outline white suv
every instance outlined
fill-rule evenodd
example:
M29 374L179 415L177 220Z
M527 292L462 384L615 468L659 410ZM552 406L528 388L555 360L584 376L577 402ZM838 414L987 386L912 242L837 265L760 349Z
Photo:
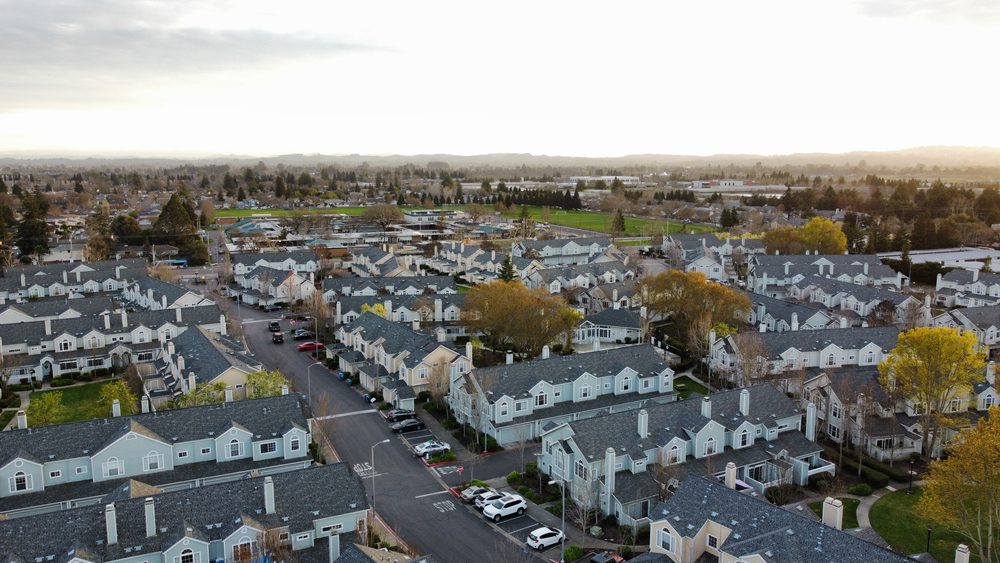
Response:
M501 518L515 514L520 515L524 513L527 507L525 499L519 495L510 495L494 501L483 508L483 513L485 517L499 523Z

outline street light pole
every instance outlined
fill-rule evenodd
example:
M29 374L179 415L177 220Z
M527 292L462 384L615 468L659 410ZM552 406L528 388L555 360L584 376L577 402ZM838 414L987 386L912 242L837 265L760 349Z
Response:
M562 522L561 527L562 525L561 533L562 533L560 553L560 563L565 563L565 541L566 537L565 526L565 480L563 479L549 481L549 485L559 483L561 488L561 496L562 508L561 512Z
M312 406L311 383L311 369L318 365L323 365L322 362L315 362L307 367L307 401L311 407Z
M372 496L372 506L371 510L374 524L376 498L375 497L376 492L375 485L375 476L374 449L379 445L389 443L391 439L385 439L376 443L371 446L371 470L372 474L371 478ZM371 537L371 531L369 528L369 537Z
M909 477L908 494L912 494L913 476L914 473L913 468L913 460L911 459L909 463L910 465L909 473Z

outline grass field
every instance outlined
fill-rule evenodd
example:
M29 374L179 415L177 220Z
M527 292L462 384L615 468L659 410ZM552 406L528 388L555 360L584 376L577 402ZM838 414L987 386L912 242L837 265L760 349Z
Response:
M66 408L67 414L66 418L58 422L66 422L86 420L97 418L105 418L111 416L110 409L106 413L104 408L98 404L101 388L111 380L38 392L31 394L31 401L46 393L62 392L62 402Z
M861 501L853 498L840 498L844 506L843 523L843 530L859 528L857 517L857 509ZM822 517L822 511L823 501L817 501L809 504L809 508L818 516Z
M686 224L680 222L660 219L633 217L625 217L626 236L648 236L681 232L685 229L690 232L702 232L718 230L712 225ZM590 230L609 234L612 217L609 213L587 211L550 209L547 222L554 225ZM270 214L276 216L286 216L298 214L342 214L352 216L360 216L364 211L365 207L339 207L335 208L307 208L290 210L280 209L253 210L245 209L221 209L216 211L215 217L246 217L256 214ZM542 221L542 208L538 206L528 206L529 214L537 221ZM519 208L502 214L508 218L517 218L520 213ZM460 205L441 206L447 209L463 209ZM421 209L418 207L403 207L402 210Z
M681 399L684 399L693 393L698 393L705 396L708 396L708 389L686 376L679 376L674 381L674 388L679 394Z
M926 551L928 521L915 512L915 506L921 494L921 489L915 489L911 495L904 490L889 493L877 501L870 512L871 525L894 549L908 555ZM938 561L954 561L954 550L959 543L967 543L966 539L954 532L940 528L932 525L930 553Z

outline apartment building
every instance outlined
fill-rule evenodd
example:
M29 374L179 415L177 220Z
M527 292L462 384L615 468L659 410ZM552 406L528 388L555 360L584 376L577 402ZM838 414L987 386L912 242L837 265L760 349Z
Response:
M909 279L901 273L896 272L882 263L877 255L821 255L808 253L804 255L779 255L755 254L748 260L747 287L751 291L779 298L785 297L788 292L788 286L815 275L826 277L853 284L892 287L898 290L909 284Z
M769 332L780 332L806 330L816 330L839 327L839 323L832 315L817 307L771 297L761 294L745 292L752 305L749 315L748 322L754 327L765 327L760 331Z
M264 267L285 272L292 271L305 275L317 272L319 268L319 258L312 250L290 251L280 251L249 253L235 253L231 257L233 276L245 275L257 267Z
M980 345L989 350L995 356L995 351L1000 344L1000 307L994 306L979 306L975 307L959 308L941 314L933 318L933 326L941 326L954 328L974 333Z
M524 279L525 285L530 288L541 287L554 294L579 288L585 289L603 284L620 283L635 279L636 274L633 268L626 266L623 262L615 260L548 268L535 270L528 274Z
M0 278L0 304L53 297L73 299L100 293L120 292L128 281L146 277L146 260L136 260L104 261L18 266L5 269L4 276Z
M453 276L420 276L411 278L387 277L347 278L331 277L323 279L324 301L329 302L336 301L340 296L371 297L385 295L408 296L431 294L452 295L457 293L456 285Z
M182 307L190 307L215 304L199 292L192 291L180 286L149 277L145 277L126 284L121 293L123 299L132 304L147 310L170 309Z
M955 269L943 274L938 274L935 289L935 303L940 306L949 307L981 307L1000 304L1000 275L990 272L981 272L977 270Z
M161 343L154 369L141 375L146 393L156 408L171 400L195 391L198 386L221 383L230 389L236 399L244 399L247 395L247 380L249 375L263 368L262 364L247 352L241 343L219 334L212 333L199 327L193 327L171 340Z
M516 258L530 258L538 260L546 267L576 264L584 264L595 260L609 250L612 246L610 237L597 236L599 237L585 237L569 239L531 240L520 241L513 244L511 250L512 256Z
M815 275L791 283L786 290L790 298L822 305L831 310L838 310L841 316L849 319L849 324L859 326L867 319L913 326L929 324L931 319L930 312L930 297L928 296L923 304L914 296L881 287L859 285Z
M247 304L263 306L272 305L285 305L292 304L309 299L316 290L314 282L314 273L301 274L293 270L280 270L265 266L257 266L243 274L237 274L233 277L237 287L229 287L230 295Z

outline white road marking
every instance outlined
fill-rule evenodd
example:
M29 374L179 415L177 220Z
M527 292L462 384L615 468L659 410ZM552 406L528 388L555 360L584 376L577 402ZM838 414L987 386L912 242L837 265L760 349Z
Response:
M268 322L275 319L247 319L242 321L244 325L257 323Z
M433 506L443 513L456 510L456 508L453 502L449 500L450 501L441 501L433 503Z
M414 497L414 498L418 499L441 494L445 493L449 493L451 491L446 489L447 490L438 491L421 495L418 495Z
M377 413L377 411L369 409L367 410L362 410L332 415L328 415L319 417L315 417L315 420L326 420L344 417L365 414L372 414Z

